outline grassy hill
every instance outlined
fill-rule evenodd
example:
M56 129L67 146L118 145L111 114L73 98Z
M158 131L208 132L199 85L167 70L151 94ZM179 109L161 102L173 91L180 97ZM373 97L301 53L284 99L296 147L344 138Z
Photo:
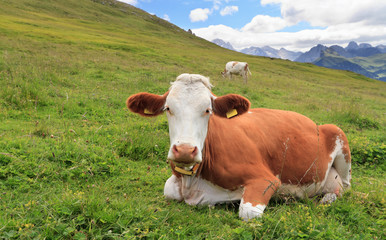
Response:
M373 55L369 57L361 57L347 58L340 55L331 49L327 49L327 50L323 52L322 56L320 58L313 62L315 65L334 69L338 69L347 70L358 73L371 78L380 80L385 82L386 78L386 54L379 54Z
M264 238L318 238L325 239L385 238L384 199L386 84L376 81L348 71L339 71L288 61L245 55L224 49L191 34L159 18L133 7L110 0L49 0L45 1L21 0L0 0L0 233L0 239L58 238L72 239L161 238L166 239L189 238L232 238L241 239ZM331 206L320 206L311 201L276 200L270 203L263 218L246 223L239 220L237 215L238 205L221 205L214 208L188 206L182 203L166 202L163 197L163 184L171 173L165 159L169 144L166 116L147 120L128 112L124 101L133 93L144 91L161 94L167 90L175 77L184 72L203 74L210 77L216 95L235 93L248 97L253 106L291 110L307 115L319 124L333 123L341 127L348 135L354 162L352 190ZM252 74L246 86L240 78L231 80L223 79L220 73L229 60L248 61Z
M386 53L382 54L379 54L375 55L365 58L358 57L352 59L353 62L358 64L360 65L368 71L373 73L376 74L379 80L386 81Z

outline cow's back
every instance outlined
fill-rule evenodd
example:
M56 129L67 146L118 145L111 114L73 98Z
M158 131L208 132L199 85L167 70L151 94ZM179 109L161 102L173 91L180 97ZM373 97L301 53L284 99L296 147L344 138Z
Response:
M226 71L233 71L234 67L234 66L238 64L238 62L234 61L229 61L231 62L227 62L225 67Z
M205 149L204 169L210 169L210 171L203 171L203 177L229 190L243 184L247 181L269 173L279 177L283 183L298 184L306 184L323 178L328 167L327 163L332 145L326 144L325 135L313 121L302 115L294 112L268 109L252 109L247 113L227 120L213 115L210 119Z

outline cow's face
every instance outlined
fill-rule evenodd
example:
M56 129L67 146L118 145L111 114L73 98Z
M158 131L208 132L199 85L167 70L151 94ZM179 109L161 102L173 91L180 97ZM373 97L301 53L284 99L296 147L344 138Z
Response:
M180 75L173 84L166 99L165 108L169 124L169 130L171 146L168 155L168 159L173 161L175 165L188 167L195 163L200 163L202 160L202 151L207 132L209 119L213 111L212 102L214 98L209 88L209 80L199 75ZM203 84L202 80L206 80L207 85ZM183 81L190 79L190 81Z
M202 153L208 129L209 119L213 113L222 117L227 117L227 113L231 110L236 110L239 115L247 111L250 104L248 100L238 95L231 94L220 97L214 96L210 90L211 86L208 78L195 74L181 74L172 85L168 92L161 96L147 93L141 93L131 96L127 101L127 105L130 110L145 116L155 116L165 111L167 115L169 125L170 147L168 157L176 166L188 168L202 161Z

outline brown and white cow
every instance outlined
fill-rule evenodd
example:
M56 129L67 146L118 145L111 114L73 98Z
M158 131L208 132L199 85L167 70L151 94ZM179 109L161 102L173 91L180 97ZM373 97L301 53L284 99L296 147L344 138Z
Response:
M273 193L290 194L302 198L325 194L329 197L339 196L345 188L350 187L351 171L351 157L347 139L342 130L333 125L316 125L312 120L295 112L266 109L249 109L250 103L246 98L233 94L222 96L215 96L211 91L211 85L208 78L195 74L181 74L172 84L168 92L162 95L139 93L127 98L127 105L130 110L141 115L151 117L166 112L169 125L170 149L167 157L174 173L166 182L164 192L167 199L175 199L192 205L203 204L213 205L218 203L241 200L238 215L245 220L261 216Z
M252 75L249 69L248 64L249 63L244 62L230 61L232 62L228 62L225 67L224 72L221 72L222 76L224 77L229 76L230 79L232 79L232 75L239 75L243 77L246 84L247 83L248 75L248 74Z

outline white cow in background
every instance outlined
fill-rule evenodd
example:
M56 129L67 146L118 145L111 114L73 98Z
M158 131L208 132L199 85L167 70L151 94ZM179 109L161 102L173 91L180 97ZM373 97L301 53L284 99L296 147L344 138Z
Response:
M252 75L249 69L248 64L247 62L243 62L231 61L227 63L225 67L224 72L222 72L222 76L224 77L229 76L230 80L231 79L233 74L242 76L244 79L246 84L247 82L248 74Z

